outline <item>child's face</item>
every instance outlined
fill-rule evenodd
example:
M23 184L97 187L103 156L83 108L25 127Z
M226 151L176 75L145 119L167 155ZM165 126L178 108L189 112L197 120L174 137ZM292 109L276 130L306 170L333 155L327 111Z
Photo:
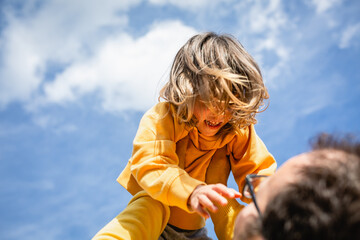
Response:
M196 126L199 132L206 136L213 136L217 133L218 133L221 128L228 123L231 118L231 114L230 111L225 111L225 113L217 113L211 110L203 103L199 101L196 101L193 114L197 118L198 122L197 122Z

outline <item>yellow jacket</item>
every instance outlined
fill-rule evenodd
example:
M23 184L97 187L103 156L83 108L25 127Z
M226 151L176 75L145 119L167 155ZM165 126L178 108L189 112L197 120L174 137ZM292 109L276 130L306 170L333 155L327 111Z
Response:
M205 220L199 215L190 211L187 205L188 198L195 188L201 184L220 182L226 184L231 169L240 191L243 189L245 176L250 173L273 174L276 168L276 162L256 133L252 125L246 128L226 134L218 134L212 137L207 137L200 134L196 128L183 123L179 123L174 106L168 103L163 102L158 104L146 112L141 121L133 143L133 151L132 156L127 165L118 178L117 181L133 195L140 191L144 190L153 198L170 207L170 224L183 229L199 229L205 225ZM214 221L214 225L219 224Z

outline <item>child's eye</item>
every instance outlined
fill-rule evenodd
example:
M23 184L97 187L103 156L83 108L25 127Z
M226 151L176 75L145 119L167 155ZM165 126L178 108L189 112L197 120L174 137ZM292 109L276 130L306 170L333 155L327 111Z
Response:
M228 107L228 111L233 112L236 105L234 104L236 103L229 103Z

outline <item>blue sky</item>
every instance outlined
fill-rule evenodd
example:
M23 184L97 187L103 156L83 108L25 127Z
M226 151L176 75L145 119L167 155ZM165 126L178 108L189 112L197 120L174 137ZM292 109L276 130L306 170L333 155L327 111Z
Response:
M211 31L234 34L254 57L261 67L270 95L269 108L258 116L257 131L280 165L288 158L309 149L308 139L320 132L359 134L360 101L360 1L351 0L312 0L296 1L274 0L215 0L211 1L173 0L127 0L77 1L63 0L35 1L5 0L0 2L0 231L0 239L88 239L125 207L131 196L115 180L130 156L132 148L131 144L141 115L156 102L159 89L165 81L174 55L190 36L198 32ZM211 226L208 221L210 235L215 238Z

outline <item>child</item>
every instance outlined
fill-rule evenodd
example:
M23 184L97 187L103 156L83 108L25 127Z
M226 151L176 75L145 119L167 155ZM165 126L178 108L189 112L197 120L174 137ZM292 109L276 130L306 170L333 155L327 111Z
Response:
M255 62L238 41L227 35L219 35L210 32L193 36L178 52L172 66L169 81L160 92L160 96L167 101L157 104L144 115L140 123L134 142L132 157L117 180L134 196L126 208L92 239L208 239L205 227L205 220L211 216L218 239L232 239L234 218L242 207L235 199L242 196L236 190L225 187L231 170L240 190L243 188L245 175L254 173L271 175L275 170L276 162L254 130L255 116L264 100L269 97L263 82L260 70Z

